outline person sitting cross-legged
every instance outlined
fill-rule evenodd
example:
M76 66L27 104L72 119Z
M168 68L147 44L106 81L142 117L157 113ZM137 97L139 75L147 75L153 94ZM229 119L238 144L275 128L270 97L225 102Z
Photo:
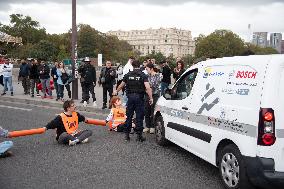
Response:
M59 115L45 126L46 129L56 129L56 140L57 140L59 144L68 144L71 146L75 145L78 143L84 143L88 142L88 138L92 135L92 131L88 130L79 130L79 122L87 122L87 119L82 115L75 111L76 107L73 100L66 100L63 105L64 111L64 112Z

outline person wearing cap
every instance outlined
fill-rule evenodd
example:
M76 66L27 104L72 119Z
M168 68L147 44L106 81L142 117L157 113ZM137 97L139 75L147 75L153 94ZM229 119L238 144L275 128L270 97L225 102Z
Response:
M81 76L80 80L82 89L82 99L81 103L84 103L85 106L87 103L88 105L90 96L89 93L91 93L93 100L93 106L97 106L96 102L95 91L94 93L94 88L96 85L96 71L95 67L90 64L91 61L90 61L89 57L87 57L83 60L84 64L79 67L78 70L78 71Z

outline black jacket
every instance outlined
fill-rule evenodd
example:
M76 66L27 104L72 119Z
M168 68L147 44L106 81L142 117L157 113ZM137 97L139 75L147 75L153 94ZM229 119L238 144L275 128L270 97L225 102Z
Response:
M112 68L108 68L104 67L101 70L101 71L99 79L99 83L103 85L103 86L106 85L114 85L115 83L116 74L116 70ZM102 83L102 77L106 78L105 79L105 81L106 82Z
M39 68L38 72L39 74L39 78L42 79L49 79L50 77L50 69L48 65L46 64L42 64L44 65L40 65Z
M25 62L21 64L19 72L19 77L25 77L29 76L30 72L30 68L29 64L28 64Z
M93 66L89 63L85 63L85 64L79 67L78 71L81 76L81 82L84 83L92 83L96 84L96 70L94 66Z
M30 68L30 79L39 79L38 66L37 64L32 64Z
M166 83L171 84L171 72L172 74L171 68L167 65L162 68L162 73L163 77L161 81L162 82Z

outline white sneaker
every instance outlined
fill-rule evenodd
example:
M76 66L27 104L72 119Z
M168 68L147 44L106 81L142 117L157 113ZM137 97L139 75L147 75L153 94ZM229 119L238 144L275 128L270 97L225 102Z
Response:
M86 107L87 105L87 101L84 101L83 106Z
M150 128L150 134L154 134L155 132L155 128Z
M93 102L93 107L96 107L97 105L96 101Z
M145 133L149 132L151 130L148 128L144 128L143 131Z
M82 141L81 142L82 144L87 143L89 139L87 138Z
M69 146L73 146L77 144L78 143L78 139L74 140L69 140Z

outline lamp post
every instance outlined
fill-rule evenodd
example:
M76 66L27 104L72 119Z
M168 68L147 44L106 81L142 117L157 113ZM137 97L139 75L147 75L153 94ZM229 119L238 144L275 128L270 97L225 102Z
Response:
M71 53L72 61L72 74L75 79L74 80L72 83L72 99L78 100L78 83L77 74L79 74L75 72L77 72L76 64L77 56L77 34L76 17L76 0L72 0L72 55Z

